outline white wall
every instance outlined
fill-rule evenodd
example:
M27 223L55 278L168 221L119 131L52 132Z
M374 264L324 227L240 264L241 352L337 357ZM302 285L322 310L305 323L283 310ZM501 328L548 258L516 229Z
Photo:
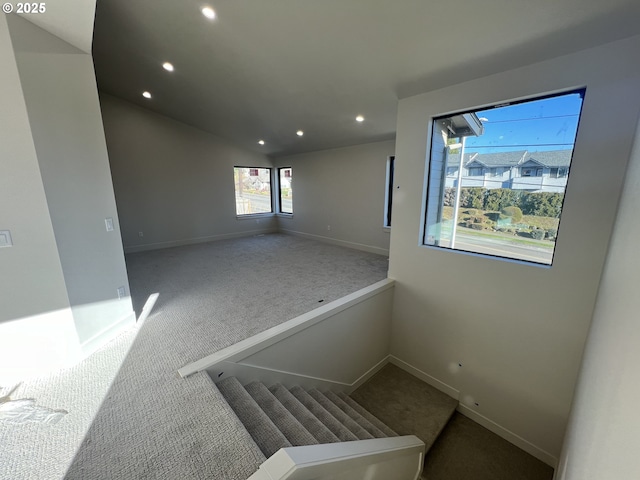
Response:
M2 123L9 138L4 140L2 204L4 229L12 230L15 246L3 249L3 272L7 283L0 308L0 318L4 321L0 335L0 373L4 376L18 378L69 365L97 348L135 320L130 298L118 299L117 288L123 285L128 293L128 284L101 122L91 56L62 41L22 18L3 15L0 32L4 37L1 62L3 95ZM113 217L115 232L106 232L105 217Z
M277 158L273 162L280 167L292 166L293 170L293 217L278 217L281 231L295 232L309 237L383 254L388 254L389 242L389 232L384 229L384 215L386 164L388 157L395 154L395 141L386 141Z
M389 277L396 279L391 354L458 391L466 413L553 465L559 454L618 200L640 109L640 64L630 61L640 48L640 37L633 38L402 100L399 105L397 136L396 183L401 189L395 191ZM553 265L546 268L423 247L420 243L428 130L433 116L581 86L587 89Z
M273 231L276 227L275 217L236 219L233 166L271 167L271 161L265 156L241 149L213 135L102 93L100 97L105 131L125 250L136 251ZM138 232L143 232L144 237L139 237Z
M640 226L637 213L640 202L640 125L626 178L590 331L560 465L556 476L557 480L640 479L640 463L637 446L640 427L640 412L636 403L640 395L640 384L637 368L640 363L640 326L637 299L640 282L640 257L636 241L640 236Z
M61 263L79 340L84 344L132 314L131 298L118 299L117 289L122 286L128 296L128 281L118 224L117 214L97 94L97 89L91 56L60 40L20 17L12 16L10 26L19 72ZM113 218L114 230L108 233L104 223L106 217Z
M0 22L0 121L0 153L2 160L2 173L0 177L0 230L11 230L14 246L0 249L0 262L4 285L0 292L0 322L7 321L68 307L69 303L42 181L12 44L5 15L0 15Z

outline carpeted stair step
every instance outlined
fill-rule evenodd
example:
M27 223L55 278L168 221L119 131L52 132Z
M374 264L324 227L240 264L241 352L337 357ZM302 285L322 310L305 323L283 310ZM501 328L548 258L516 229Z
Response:
M316 389L310 389L308 392L317 402L342 424L346 427L359 439L370 439L375 438L370 433L343 411L334 403L323 394Z
M215 384L216 385L254 440L264 455L268 458L281 448L292 446L288 440L235 377L229 377Z
M245 390L249 393L260 407L267 415L293 446L311 445L319 443L317 439L313 436L269 390L263 383L255 381L245 386Z
M343 400L335 393L331 391L328 391L323 394L345 413L375 438L386 438L387 435Z
M427 452L457 409L458 402L452 398L396 366L392 364L387 364L370 379L351 394L351 398L386 424L400 435L415 435L425 443Z
M341 399L364 417L371 423L384 433L388 437L394 437L399 435L383 422L376 417L354 400L350 396L343 392L338 393L338 395Z
M317 418L341 441L353 441L358 440L358 437L354 434L345 426L332 415L306 391L299 386L296 386L290 389L291 394L296 398Z
M276 384L268 389L280 402L304 427L308 432L312 434L319 443L334 443L341 440L333 433L290 392L282 384Z

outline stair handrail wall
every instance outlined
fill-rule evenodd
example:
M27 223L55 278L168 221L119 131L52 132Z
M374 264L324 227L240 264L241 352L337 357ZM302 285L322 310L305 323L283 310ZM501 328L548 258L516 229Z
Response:
M425 450L425 444L414 435L399 437L381 438L340 443L283 448L266 460L248 480L310 480L314 479L341 480L352 480L361 478L369 480L386 480L390 478L397 480L417 480L422 473Z
M388 362L394 280L385 279L267 330L181 368L178 372L182 378L205 369L215 381L231 375L238 377L241 381L258 380L271 384L278 382L287 385L298 384L337 391L350 391L362 383Z

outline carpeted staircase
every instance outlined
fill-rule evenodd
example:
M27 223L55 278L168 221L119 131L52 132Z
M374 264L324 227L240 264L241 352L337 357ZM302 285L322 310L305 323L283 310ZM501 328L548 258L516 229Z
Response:
M244 386L234 377L229 377L216 384L219 389L266 457L270 456L283 447L307 445L397 436L395 432L347 395L343 393L321 392L316 389L305 390L298 386L288 389L278 383L269 388L263 383L253 382Z

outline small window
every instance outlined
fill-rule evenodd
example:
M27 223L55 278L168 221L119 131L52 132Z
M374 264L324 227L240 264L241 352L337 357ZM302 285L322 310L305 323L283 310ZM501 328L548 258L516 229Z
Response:
M278 184L279 190L279 213L289 214L293 214L293 202L292 179L292 167L278 168L279 175L278 176L279 180Z
M385 193L385 206L384 227L391 227L391 217L392 213L393 193L394 175L395 161L395 156L389 156L387 162L386 172Z
M573 150L579 122L585 90L581 90L524 101L501 104L493 107L434 118L433 123L428 173L427 202L423 241L425 245L548 265L552 263ZM489 176L501 176L500 181L477 177L484 173L477 165L489 165ZM462 173L455 180L447 177L447 173L457 164Z
M235 200L236 206L236 213L238 216L255 214L272 213L271 178L271 168L241 167L234 167Z

